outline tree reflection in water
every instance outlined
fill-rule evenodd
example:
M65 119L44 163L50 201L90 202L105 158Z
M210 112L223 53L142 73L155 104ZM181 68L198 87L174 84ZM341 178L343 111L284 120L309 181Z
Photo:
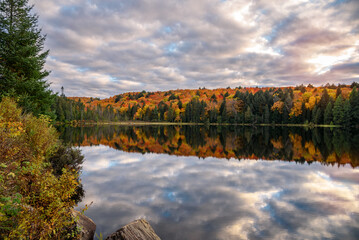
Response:
M82 182L86 191L83 201L79 204L80 208L92 202L91 207L85 213L97 223L97 231L106 235L133 220L142 217L148 220L162 239L210 239L357 239L359 222L358 195L359 184L358 173L358 135L354 132L344 132L337 129L271 128L183 126L101 126L95 127L61 129L65 141L80 146L85 158L83 165ZM255 161L247 159L280 160L284 161ZM216 158L228 158L228 162ZM310 165L314 161L319 161Z
M349 131L338 129L320 128L308 129L304 128L272 127L249 127L227 126L95 126L97 127L59 128L64 141L80 146L105 145L115 149L127 152L152 153L162 153L180 156L196 156L200 158L213 157L222 158L275 160L292 161L309 164L315 161L325 164L338 165L350 164L354 168L359 165L359 131Z

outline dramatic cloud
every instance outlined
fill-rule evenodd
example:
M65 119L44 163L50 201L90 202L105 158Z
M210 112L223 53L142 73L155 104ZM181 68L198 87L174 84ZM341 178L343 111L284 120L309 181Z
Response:
M51 50L46 67L53 72L48 80L52 83L51 88L58 92L63 85L68 96L87 96L106 97L128 91L148 91L204 87L208 88L246 86L283 86L312 83L318 85L325 83L349 83L359 80L358 66L359 62L359 2L355 0L277 0L273 1L221 0L177 0L125 0L121 1L111 0L54 0L40 1L32 0L40 17L40 26L47 35L46 48Z
M359 213L358 196L359 188L358 169L353 169L349 166L340 168L313 163L311 166L279 161L264 161L225 159L168 156L164 154L153 154L127 153L104 146L81 147L87 161L84 162L82 179L86 193L82 205L94 202L85 214L96 222L98 231L106 235L135 219L146 217L162 239L334 239L355 239L359 232Z

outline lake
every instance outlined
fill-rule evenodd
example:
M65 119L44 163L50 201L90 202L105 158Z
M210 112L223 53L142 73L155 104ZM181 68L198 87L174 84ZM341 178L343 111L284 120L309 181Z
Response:
M85 196L79 206L92 203L86 213L97 224L97 232L106 235L115 231L122 226L138 218L146 218L162 239L359 239L359 132L325 128L312 129L279 127L201 126L98 126L96 127L68 128L59 129L64 141L80 147L85 158L81 177L85 192Z

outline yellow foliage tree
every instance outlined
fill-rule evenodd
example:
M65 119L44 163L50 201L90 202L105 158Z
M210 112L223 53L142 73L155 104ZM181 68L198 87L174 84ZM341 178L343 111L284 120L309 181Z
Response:
M279 100L280 101L275 102L271 108L272 111L277 110L281 113L283 112L284 102Z
M314 96L310 96L308 101L309 102L305 103L305 107L308 109L312 110L314 107L316 103L316 97Z
M289 115L289 116L294 117L292 116L296 116L296 117L302 114L302 102L299 100L297 100L293 105L293 106Z
M76 171L63 169L63 174L57 178L53 173L51 165L48 159L56 150L59 145L58 135L54 127L50 126L48 117L44 116L37 118L30 115L25 115L21 114L21 109L17 108L16 103L8 98L4 98L0 105L0 235L5 239L57 239L76 238L76 232L71 233L67 231L72 228L74 220L70 213L75 203L71 198L75 193L78 183L78 174Z

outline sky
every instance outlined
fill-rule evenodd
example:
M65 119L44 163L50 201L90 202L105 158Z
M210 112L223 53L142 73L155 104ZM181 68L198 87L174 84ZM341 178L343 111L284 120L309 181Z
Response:
M328 83L351 83L359 80L359 0L353 0L231 0L47 0L29 0L35 5L34 10L39 16L39 26L47 36L45 46L50 52L45 68L52 72L46 81L51 82L51 89L58 93L63 85L66 96L87 96L104 98L129 91L159 91L175 89L195 89L201 87L212 88L238 87L293 86L312 83L316 86Z

